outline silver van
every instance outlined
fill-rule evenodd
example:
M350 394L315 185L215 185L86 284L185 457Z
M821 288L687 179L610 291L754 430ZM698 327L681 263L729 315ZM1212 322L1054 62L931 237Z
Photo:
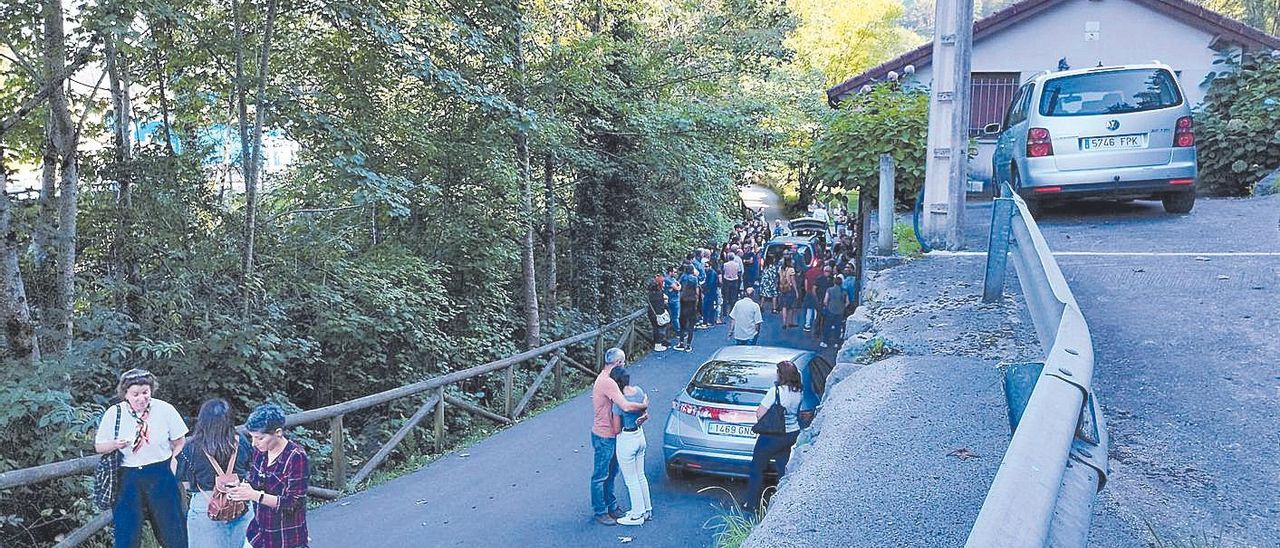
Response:
M1154 63L1041 73L1023 84L1015 95L1002 124L992 124L983 129L988 134L999 134L993 157L993 182L1007 183L1024 198L1034 215L1043 204L1085 197L1099 197L1115 199L1159 199L1168 213L1188 213L1194 205L1197 176L1197 162L1192 114L1173 70L1164 64Z

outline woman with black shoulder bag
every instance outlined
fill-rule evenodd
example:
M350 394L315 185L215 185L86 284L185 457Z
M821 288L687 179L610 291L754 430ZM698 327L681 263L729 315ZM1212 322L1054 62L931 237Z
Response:
M755 512L761 503L764 474L770 460L776 459L779 479L784 475L791 450L801 429L799 416L803 395L802 379L797 367L792 361L784 360L777 364L775 385L767 391L756 410L757 422L753 429L759 436L754 447L750 468L747 497L743 504L745 511Z

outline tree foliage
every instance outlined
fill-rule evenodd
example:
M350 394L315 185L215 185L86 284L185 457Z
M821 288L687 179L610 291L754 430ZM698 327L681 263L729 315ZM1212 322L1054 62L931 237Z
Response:
M1213 194L1235 196L1248 194L1256 182L1280 167L1280 54L1268 53L1254 55L1226 55L1214 61L1218 69L1195 119L1200 183L1202 188Z
M905 87L891 81L874 86L871 91L848 96L831 115L825 130L812 147L818 177L829 187L859 190L872 200L878 191L879 161L880 154L890 154L896 163L895 200L900 206L909 206L924 183L929 99L927 91L917 87Z

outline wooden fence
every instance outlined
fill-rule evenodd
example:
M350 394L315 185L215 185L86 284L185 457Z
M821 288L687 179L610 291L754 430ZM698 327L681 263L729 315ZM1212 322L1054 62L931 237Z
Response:
M418 424L434 411L433 436L436 452L443 450L446 406L450 406L487 419L501 425L512 425L528 408L538 390L548 378L552 378L555 399L563 399L565 368L593 377L602 365L607 333L622 329L614 344L632 357L638 335L648 337L648 331L636 327L636 321L646 317L646 311L641 309L596 329L499 360L347 401L286 416L286 428L329 420L333 488L309 487L309 495L328 500L337 499L345 489L362 484ZM348 478L348 460L345 450L343 420L345 415L407 397L424 393L430 394L424 403L358 471ZM92 474L100 457L92 455L33 467L0 473L0 491L75 475ZM492 411L466 399L445 393L446 387L493 372L503 372L502 411ZM78 546L112 521L109 509L67 535L57 544L58 548ZM551 356L520 398L515 400L515 371L519 365L545 356ZM593 342L593 363L589 366L570 357L567 351L569 346Z

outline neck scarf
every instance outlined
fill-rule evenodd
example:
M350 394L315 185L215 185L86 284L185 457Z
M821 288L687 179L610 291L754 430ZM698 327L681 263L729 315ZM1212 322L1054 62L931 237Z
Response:
M149 435L148 423L150 408L150 405L139 415L128 405L131 414L137 423L136 435L132 446L132 450L135 454L145 445L150 442Z

